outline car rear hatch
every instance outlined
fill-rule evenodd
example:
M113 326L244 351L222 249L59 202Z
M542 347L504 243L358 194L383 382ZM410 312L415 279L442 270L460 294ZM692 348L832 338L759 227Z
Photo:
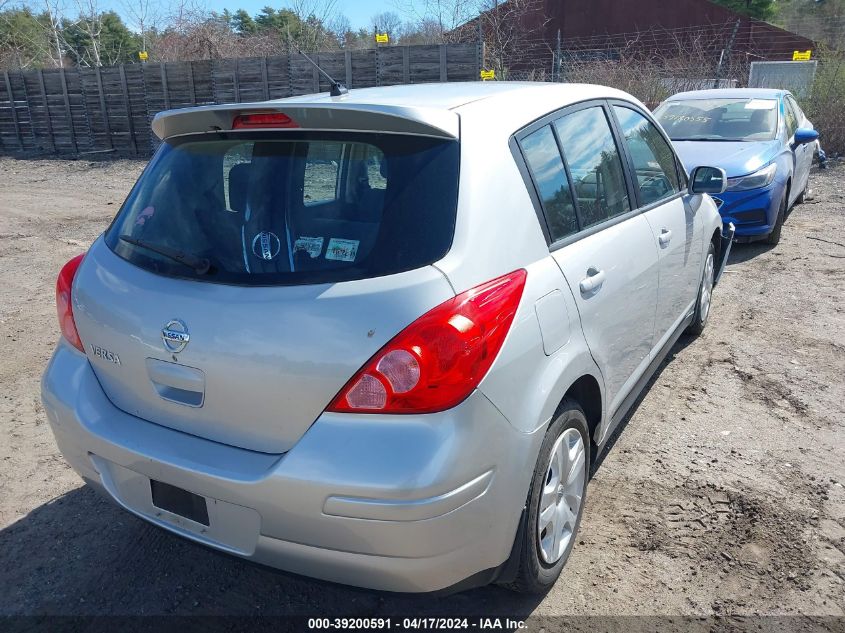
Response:
M207 134L185 134L165 141L104 236L93 245L76 275L73 294L74 316L86 352L105 393L117 407L142 419L225 443L262 452L281 453L291 448L355 372L392 337L426 311L455 295L445 277L431 264L447 252L453 238L457 200L458 142L441 133L428 136L293 128L277 130L248 129Z

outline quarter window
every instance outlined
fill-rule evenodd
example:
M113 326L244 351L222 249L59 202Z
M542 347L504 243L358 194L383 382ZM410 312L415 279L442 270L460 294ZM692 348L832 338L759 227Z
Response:
M602 107L597 106L583 109L558 119L554 124L562 146L564 157L568 165L582 228L586 228L627 212L631 209L621 161L609 123Z
M345 146L338 143L309 143L305 165L305 173L303 191L303 202L307 205L336 200L338 187L339 166Z
M223 179L225 203L227 211L234 212L233 202L230 196L230 176L232 168L240 164L249 163L252 159L252 155L253 143L241 143L228 150L224 155L223 164Z
M614 110L625 138L626 146L631 157L636 175L641 205L645 206L674 195L681 191L674 152L654 124L641 114L629 108L614 105Z
M521 145L526 160L530 168L547 220L552 241L557 241L578 231L578 226L572 193L557 143L550 126L545 126L527 136L522 140Z

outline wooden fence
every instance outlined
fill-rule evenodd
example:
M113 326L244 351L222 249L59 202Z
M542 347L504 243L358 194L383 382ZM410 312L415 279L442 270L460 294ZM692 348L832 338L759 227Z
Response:
M38 154L71 155L113 152L148 157L158 145L149 125L154 115L162 110L200 105L260 101L329 90L328 82L301 55L271 57L121 65L113 67L53 69L4 72L0 80L0 154ZM394 46L363 50L318 53L312 56L329 74L352 89L386 85L446 81L472 81L478 79L482 63L481 44Z

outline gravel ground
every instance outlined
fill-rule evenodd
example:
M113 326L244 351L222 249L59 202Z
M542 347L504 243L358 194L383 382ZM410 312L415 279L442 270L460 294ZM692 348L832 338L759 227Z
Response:
M441 614L501 615L526 619L535 631L550 616L565 614L723 616L728 624L756 614L838 616L823 625L830 630L843 626L845 611L845 282L845 166L812 174L813 199L792 211L777 247L737 245L715 297L710 323L702 338L680 340L607 452L590 486L580 539L558 584L543 598L525 598L493 586L442 598L391 595L330 585L253 566L175 537L121 511L86 488L58 453L39 400L39 378L58 337L54 303L54 280L60 265L86 247L105 228L143 166L141 162L27 161L0 160L0 588L0 614L126 615L131 614L291 614L355 616Z

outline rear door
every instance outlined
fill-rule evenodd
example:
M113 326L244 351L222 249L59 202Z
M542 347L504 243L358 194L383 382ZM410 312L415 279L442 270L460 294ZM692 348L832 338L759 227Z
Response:
M657 292L657 252L650 227L642 214L633 209L618 147L612 132L610 114L604 102L589 102L564 111L527 129L518 139L548 224L553 256L564 276L576 301L585 338L602 372L611 413L615 410L647 365L652 343Z
M658 347L672 334L691 308L697 293L701 271L703 243L703 222L689 202L678 160L670 144L657 127L642 111L630 104L614 103L613 109L624 143L631 172L635 180L635 197L650 226L659 254L659 286L653 346Z

